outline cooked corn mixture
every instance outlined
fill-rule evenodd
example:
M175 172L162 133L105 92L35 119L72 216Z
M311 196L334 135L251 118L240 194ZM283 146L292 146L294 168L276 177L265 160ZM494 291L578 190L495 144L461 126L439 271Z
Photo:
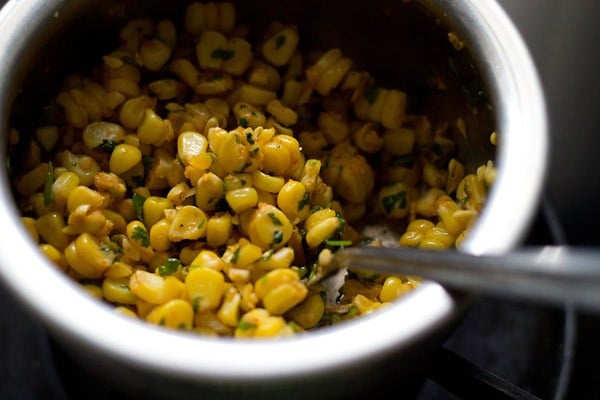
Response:
M418 283L412 278L351 271L335 302L326 301L323 287L305 283L330 261L332 252L343 246L382 245L381 240L362 236L357 227L361 219L382 216L405 228L398 245L442 250L458 245L481 209L494 174L493 163L482 167L474 174L466 174L463 165L452 157L455 145L444 126L434 127L426 116L408 114L406 93L398 89L382 87L338 48L302 53L297 26L274 22L256 43L249 43L248 27L237 23L234 7L231 3L191 3L185 11L183 21L138 18L129 21L120 31L120 43L114 51L103 56L89 75L70 75L49 106L39 112L42 122L33 132L10 131L10 145L27 148L27 157L18 165L12 160L14 192L22 212L22 220L43 253L94 296L114 306L117 312L170 328L238 338L285 336L367 314L412 290Z

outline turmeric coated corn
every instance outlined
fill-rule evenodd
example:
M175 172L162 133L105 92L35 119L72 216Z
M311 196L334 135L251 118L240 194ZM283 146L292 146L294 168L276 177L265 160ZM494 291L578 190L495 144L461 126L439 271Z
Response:
M328 264L336 248L360 244L381 245L379 238L362 237L354 222L380 216L406 228L396 245L444 250L459 245L479 214L496 173L491 162L472 172L456 159L451 125L409 107L408 95L401 89L383 87L339 48L305 53L297 26L276 22L256 33L239 24L231 2L192 2L184 9L182 20L135 18L123 25L114 50L98 57L98 66L89 75L71 74L44 111L38 109L40 124L33 129L12 129L9 153L25 152L21 165L12 160L12 184L28 233L44 255L97 298L114 305L117 312L168 328L243 339L287 336L368 314L419 286L414 278L373 274L363 270L352 270L333 305L318 285L307 287L306 282ZM20 133L31 130L31 138Z

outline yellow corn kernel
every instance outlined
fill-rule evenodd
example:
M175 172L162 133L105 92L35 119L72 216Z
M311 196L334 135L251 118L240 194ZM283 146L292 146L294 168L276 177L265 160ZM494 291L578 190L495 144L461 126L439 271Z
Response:
M88 121L88 116L86 110L78 104L76 102L70 92L60 92L56 99L57 104L61 107L65 114L65 119L68 124L76 128L83 129L87 125Z
M147 96L144 95L132 98L126 101L121 108L119 119L121 123L125 128L132 129L137 129L143 121L147 109L154 107L154 100Z
M23 175L17 182L16 185L17 192L22 196L28 196L39 190L44 184L47 178L49 167L49 163L42 163L37 166Z
M365 295L359 294L353 298L352 303L357 309L360 315L368 314L378 309L383 304L376 301L369 300Z
M181 207L177 210L173 218L169 232L169 240L173 242L178 242L182 240L196 240L205 236L207 227L208 217L202 210L194 206L189 205Z
M137 298L131 291L129 287L129 278L105 278L102 283L102 289L104 298L108 301L113 303L122 304L136 304Z
M458 202L468 209L480 211L485 201L487 194L486 189L482 181L478 180L476 175L472 174L468 174L460 183L456 191L456 198Z
M67 202L67 208L69 212L74 212L78 208L82 206L87 206L89 211L100 209L104 203L104 197L100 193L85 186L76 186L70 193Z
M387 94L385 103L381 112L380 122L386 129L393 129L400 128L404 120L407 103L407 97L405 93L398 90L391 89Z
M253 186L257 189L265 191L271 193L278 193L284 185L285 181L283 177L269 175L259 170L257 170L252 173L252 178Z
M208 267L199 266L191 268L185 280L185 286L187 291L187 295L190 300L195 312L203 312L217 309L225 292L226 287L224 277L220 272Z
M244 314L241 318L233 335L238 338L249 338L253 337L258 338L262 338L288 336L293 334L293 330L288 326L282 317L269 315L268 311L261 309L255 309Z
M137 147L127 144L118 144L115 148L111 155L109 167L110 171L115 174L120 175L130 170L142 160L142 153Z
M315 327L321 319L325 311L325 304L321 295L319 294L312 294L306 298L306 300L286 313L287 318L288 317L305 329L309 329Z
M166 198L162 197L154 196L149 196L144 202L142 208L144 223L149 230L155 223L164 218L165 214L164 215L164 210L173 208L173 206Z
M235 76L239 76L245 73L251 65L253 59L253 55L251 45L246 40L239 38L233 38L228 43L226 50L232 53L232 57L224 61L222 67L224 71Z
M55 126L41 126L36 129L35 134L36 139L44 149L44 150L48 152L52 150L56 145L58 141L58 128Z
M271 100L266 106L267 111L279 122L289 126L296 124L298 118L297 114L293 109L286 107L278 100Z
M180 79L184 82L189 86L193 88L198 82L200 73L196 67L187 59L176 59L171 62L169 66L169 71L176 75Z
M277 269L269 272L261 277L255 284L255 292L267 311L272 315L281 315L289 310L304 300L308 292L306 287L300 280L298 273L290 269Z
M77 254L90 265L99 271L103 272L110 267L114 260L115 256L110 247L100 241L95 237L87 233L81 233L74 242L75 243Z
M400 246L407 247L418 247L422 241L425 237L425 234L435 226L431 221L423 219L416 219L410 222L405 232L401 237L399 241Z
M169 232L171 224L165 217L153 224L150 230L150 244L153 249L159 251L166 251L170 248L172 243L169 238Z
M176 28L174 22L168 19L159 21L156 25L156 36L165 44L171 49L175 47L177 36Z
M406 185L402 183L397 183L392 185L386 186L381 189L378 195L378 201L386 216L392 218L404 218L408 213L408 189Z
M246 268L253 264L262 258L262 250L257 246L244 240L239 243L239 245L234 251L233 256L230 262L237 268Z
M117 261L112 263L110 267L105 271L104 276L107 278L126 278L130 277L133 272L133 266L121 261Z
M146 316L146 320L151 323L173 329L191 329L193 323L194 315L191 305L187 301L179 299L173 299L155 308Z
M145 67L151 71L159 71L167 62L171 55L171 48L160 40L156 39L150 39L143 42L139 50L144 67Z
M209 218L207 228L206 236L208 245L214 248L217 248L226 244L231 237L233 229L232 216L227 212L223 213L218 213Z
M298 139L300 143L304 153L307 157L316 159L322 157L325 153L325 149L328 145L328 140L323 133L324 132L318 131L313 132L307 131L303 131L298 135Z
M264 106L277 97L276 92L271 90L265 89L249 84L243 83L239 88L239 101L245 102L257 106Z
M101 212L104 216L106 220L111 222L113 227L111 232L124 233L126 232L127 223L124 217L120 214L112 210L102 209Z
M125 133L124 129L120 125L113 123L100 121L98 122L93 122L87 125L83 131L82 135L84 144L91 149L97 149L109 152L112 147L123 140Z
M109 91L116 91L129 98L139 96L140 92L140 88L138 83L132 80L124 78L109 78L105 83L105 89Z
M171 300L181 298L185 292L186 288L185 284L173 276L162 277L158 275L142 270L136 270L131 276L129 282L131 291L142 300L151 304L163 304Z
M62 153L61 160L61 166L74 173L79 177L80 185L89 186L93 184L95 174L101 171L101 169L96 160L89 156L83 155L77 155L66 150Z
M404 127L393 129L389 129L384 132L382 137L383 141L383 149L392 155L398 156L412 153L414 147L416 135L415 131L412 129Z
M61 252L53 246L49 244L43 244L39 246L40 251L51 261L63 270L67 269L68 265L64 256L62 252Z
M236 327L238 323L239 319L239 312L241 300L241 295L235 287L231 286L226 291L223 297L222 303L217 313L217 317L222 323L231 327Z
M211 172L205 174L198 180L195 192L195 204L201 209L207 211L213 211L218 203L219 199L223 197L224 193L223 188L223 181L218 176Z
M284 247L276 251L269 250L263 254L263 257L256 263L257 267L262 269L269 270L277 269L282 268L289 268L292 264L295 256L294 251L292 247Z
M298 32L295 26L287 26L273 34L270 38L266 40L261 49L264 58L270 63L275 66L280 67L287 64L295 53L298 44L299 38Z
M149 83L148 87L151 92L160 100L167 100L176 98L179 94L183 93L185 89L180 82L174 79L161 79Z
M306 81L301 82L294 80L287 80L284 85L282 94L280 100L285 106L292 108L298 107L301 98L303 93L306 89Z
M54 204L59 210L63 208L66 204L73 190L78 187L79 183L79 177L75 173L71 172L65 172L56 178L52 185L52 189Z
M225 198L230 207L237 213L240 213L246 210L256 206L258 203L258 195L255 188L250 187L246 187L227 191Z
M438 199L445 195L444 191L438 188L430 188L422 195L417 199L416 206L416 210L417 214L427 217L433 217L437 215L437 211Z
M251 187L253 186L252 175L244 173L229 175L224 178L224 188L228 191Z
M331 68L336 62L342 58L342 52L339 48L334 48L324 53L317 61L313 66L307 68L306 71L307 80L312 87L315 87L325 72Z
M233 88L234 84L233 79L229 75L221 73L207 73L201 74L198 81L193 88L196 93L203 95L218 95L223 94L229 91Z
M124 306L118 306L114 308L114 311L119 314L127 316L127 317L138 318L137 314L129 308L128 308Z
M35 243L39 243L39 234L36 228L36 222L33 218L29 217L21 217L21 220L27 231Z
M313 227L307 231L306 236L306 243L312 248L318 247L322 243L326 240L330 238L333 234L341 228L341 224L339 218L335 217L331 217L324 220Z
M267 249L271 247L280 247L286 244L291 237L293 229L292 224L284 213L276 207L262 203L260 203L257 210L252 213L248 222L248 232L251 242L263 249Z
M448 176L446 186L446 193L450 194L456 190L461 180L464 178L465 172L464 166L454 158L450 160L448 167Z
M383 140L376 129L375 124L369 122L362 125L359 129L354 132L353 136L354 142L357 148L365 153L371 154L376 153L380 151L383 145Z
M101 276L102 272L86 261L78 254L75 242L71 242L64 250L65 259L69 266L81 276L87 278L97 278Z
M189 187L186 182L180 182L173 186L169 191L167 195L167 201L176 206L179 206L185 203L187 199L194 195L194 190Z
M349 128L347 123L344 118L340 113L331 111L320 113L317 121L319 129L323 132L329 143L334 144L340 143L349 136Z
M156 145L159 145L171 139L173 134L168 125L159 115L149 108L145 112L144 119L137 129L137 135L141 143Z
M225 54L229 54L226 49L227 45L227 40L225 36L218 32L210 30L202 32L196 45L196 53L198 65L203 69L211 69L216 70L221 69L223 63L223 59L226 58Z
M363 156L357 154L350 158L345 162L338 179L335 185L335 189L342 198L351 203L360 203L365 201L370 194L374 187L374 172L372 168Z
M429 249L446 249L451 247L454 243L455 237L449 233L446 229L440 226L436 226L426 232L424 237L419 246L419 247Z
M409 282L404 282L401 278L394 276L390 276L385 279L380 291L379 298L381 302L391 302L410 291L415 287Z
M297 218L301 221L305 220L310 214L310 203L308 197L308 193L302 183L290 179L287 183L285 183L279 192L277 198L277 205L291 220L295 220Z
M102 288L96 284L90 283L88 284L83 284L82 286L85 291L90 295L95 298L102 301L103 297Z
M458 220L454 218L454 213L459 210L459 206L448 196L444 195L438 199L437 204L437 215L447 231L452 235L456 236L462 232L465 228L464 221Z
M65 223L62 215L55 212L51 212L41 216L36 220L35 227L42 240L47 243L62 251L66 248L70 241L70 236L62 232L65 227Z
M353 63L351 59L344 57L339 59L332 65L324 71L315 85L315 89L320 95L325 96L329 95L331 91L338 87L346 75L352 67Z
M227 264L225 261L214 252L209 250L201 250L190 264L191 267L201 267L210 268L219 271L223 270Z

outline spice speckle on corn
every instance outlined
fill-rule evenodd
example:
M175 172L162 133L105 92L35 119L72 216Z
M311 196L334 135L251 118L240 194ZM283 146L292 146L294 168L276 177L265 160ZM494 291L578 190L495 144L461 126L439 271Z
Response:
M435 249L451 248L460 243L480 211L496 173L491 161L471 174L453 156L455 147L446 123L434 126L426 115L413 115L406 92L381 86L339 48L306 53L297 26L274 22L256 43L249 42L248 31L237 26L235 10L231 3L190 3L181 20L131 19L120 31L120 43L108 54L97 56L100 64L89 76L70 74L44 112L39 110L39 125L28 138L16 127L11 132L11 154L23 148L28 156L20 165L12 160L12 183L26 229L45 256L95 296L113 305L117 312L170 328L212 335L252 338L286 336L371 313L418 286L415 278L379 275L353 269L333 305L322 287L305 283L332 259L332 253L339 247L357 245L382 245L378 238L362 238L355 224L362 219L380 216L405 227L397 245Z

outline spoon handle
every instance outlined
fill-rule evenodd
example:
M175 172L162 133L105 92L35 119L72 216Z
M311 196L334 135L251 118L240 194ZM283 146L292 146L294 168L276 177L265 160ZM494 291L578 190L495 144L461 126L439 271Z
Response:
M564 246L549 246L518 249L502 255L474 255L458 251L432 251L408 248L388 248L366 247L344 249L335 253L334 262L336 266L361 267L385 273L416 276L433 280L452 288L478 292L483 292L518 298L522 298L561 305L570 304L600 313L600 251L592 249L575 249Z

